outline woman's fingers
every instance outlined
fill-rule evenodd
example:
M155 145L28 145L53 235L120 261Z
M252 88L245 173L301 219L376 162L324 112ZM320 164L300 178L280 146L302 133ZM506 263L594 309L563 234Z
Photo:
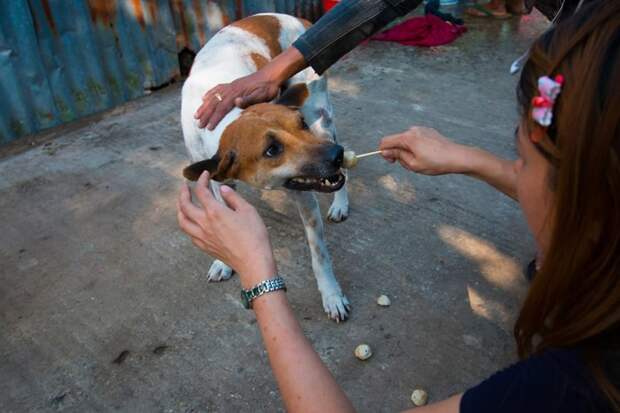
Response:
M234 105L239 108L245 108L249 105L243 97L236 97L234 101Z
M235 105L235 101L238 97L240 93L236 91L232 83L230 84L221 84L208 91L202 98L203 102L201 106L197 110L194 117L199 120L198 127L203 128L206 126L208 130L213 130L226 115Z
M223 185L220 190L222 197L228 206L232 209L236 211L245 206L250 205L238 193L228 186Z
M391 162L394 162L398 155L398 151L394 149L382 149L381 152L381 156L387 160Z
M207 121L207 129L212 130L216 127L219 123L231 110L234 106L235 96L230 96L222 98L224 99L216 105L212 113L209 117L206 117Z
M205 170L200 176L194 189L194 191L198 200L207 212L210 210L212 211L216 209L223 207L214 197L209 186L209 173Z
M194 205L191 200L191 195L188 187L185 183L181 189L178 201L178 206L181 212L189 219L194 222L200 221L204 216L204 211Z
M200 227L187 217L179 207L177 214L177 220L179 225L184 232L188 235L193 238L199 238L204 235L201 227Z
M394 160L403 160L408 159L406 160L414 159L414 155L410 151L397 148L389 149L382 150L381 154L384 158Z
M388 162L392 163L398 160L401 165L407 169L417 172L418 164L415 155L407 150L397 149L387 149L382 151L382 155Z
M239 98L235 101L235 105L240 108L246 108L251 105L270 101L277 97L279 89L276 85L271 84L267 83L264 83L254 88L254 90L246 96Z
M398 158L401 162L405 162L412 170L415 167L416 163L416 158L414 154L408 150L398 150Z
M261 103L271 99L265 99L265 93L260 89L256 89L251 93L247 96L240 97L235 100L235 105L240 108L246 108L252 104Z
M389 149L408 149L405 139L405 133L398 134L387 136L382 139L378 148L382 151Z
M217 107L219 103L221 103L217 96L222 96L222 93L220 91L222 85L218 85L207 92L202 98L203 102L196 112L194 116L197 119L199 119L199 127L204 128L209 122L211 116Z

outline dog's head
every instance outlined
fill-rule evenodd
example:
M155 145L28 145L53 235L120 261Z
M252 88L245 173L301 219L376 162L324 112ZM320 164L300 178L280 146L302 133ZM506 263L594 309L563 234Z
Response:
M343 150L341 146L315 136L311 133L302 116L296 108L279 104L265 103L255 105L247 109L225 129L220 140L218 151L212 158L195 163L184 169L183 174L188 180L196 180L204 170L208 170L213 180L222 181L238 179L256 187L268 189L282 187L294 190L310 190L322 192L332 192L342 188L345 178L340 169L343 159Z

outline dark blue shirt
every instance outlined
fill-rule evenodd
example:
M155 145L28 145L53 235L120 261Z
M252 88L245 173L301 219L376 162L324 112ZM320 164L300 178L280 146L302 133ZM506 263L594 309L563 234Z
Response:
M579 351L566 349L556 349L546 351L539 355L533 356L496 373L486 380L465 392L460 402L460 413L547 413L600 412L605 413L612 412L611 406L597 386Z

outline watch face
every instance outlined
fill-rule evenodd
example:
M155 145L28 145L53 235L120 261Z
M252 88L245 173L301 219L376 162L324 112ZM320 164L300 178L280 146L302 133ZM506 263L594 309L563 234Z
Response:
M250 303L246 295L245 291L242 290L241 293L241 299L243 306L247 309L251 308L250 307Z

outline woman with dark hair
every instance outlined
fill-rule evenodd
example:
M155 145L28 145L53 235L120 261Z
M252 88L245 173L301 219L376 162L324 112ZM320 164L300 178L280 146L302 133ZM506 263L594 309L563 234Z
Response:
M432 129L417 128L383 139L380 148L385 158L415 172L429 174L464 173L485 181L518 201L542 255L541 266L533 280L513 330L520 361L465 392L438 403L415 409L416 412L620 412L620 6L620 2L593 1L576 15L542 36L533 46L517 89L521 117L515 138L520 158L514 162L500 159L478 149L455 144ZM181 227L199 247L236 268L244 288L250 288L277 274L266 229L254 208L228 187L221 188L226 206L215 201L207 188L208 176L203 175L195 190L200 206L192 205L189 190L185 185L180 195L178 218ZM302 333L282 289L261 295L253 301L253 307L282 396L288 411L353 412L352 405Z

